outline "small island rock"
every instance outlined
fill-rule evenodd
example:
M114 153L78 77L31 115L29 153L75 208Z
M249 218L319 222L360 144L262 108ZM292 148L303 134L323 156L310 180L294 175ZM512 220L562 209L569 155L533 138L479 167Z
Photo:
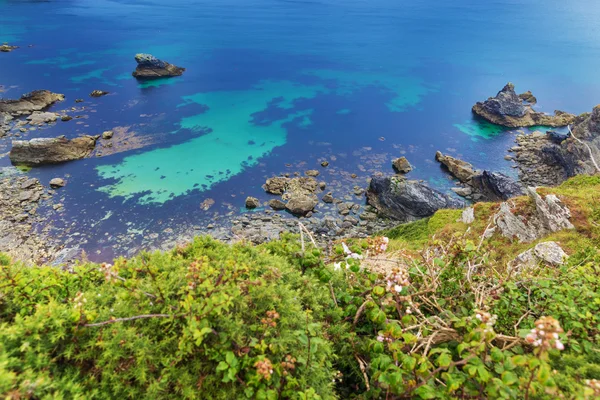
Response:
M51 187L56 188L63 187L67 184L66 183L63 178L53 178L49 183Z
M137 78L149 78L172 77L182 75L186 68L179 67L158 59L150 54L136 54L135 59L138 64L136 70L131 74Z
M92 97L101 97L105 95L109 94L109 92L100 90L95 90L90 93L91 98Z
M392 161L392 165L395 171L405 174L411 171L412 167L407 159L403 156Z
M53 164L85 158L93 151L96 142L96 138L89 136L82 136L70 140L63 137L55 138L38 138L27 141L23 140L13 141L11 150L9 154L9 158L14 165L37 166L47 164Z
M245 204L246 208L250 209L254 209L260 206L260 202L257 198L248 196L245 202Z

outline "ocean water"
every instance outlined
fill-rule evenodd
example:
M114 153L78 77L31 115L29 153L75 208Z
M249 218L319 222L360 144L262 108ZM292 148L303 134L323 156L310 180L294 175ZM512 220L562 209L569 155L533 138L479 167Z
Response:
M434 160L436 149L460 157L479 167L515 174L512 163L504 158L517 133L472 118L471 105L496 93L508 81L514 82L518 91L530 90L538 97L537 109L548 112L558 109L578 113L588 111L600 101L600 3L592 0L561 1L555 0L452 0L216 0L66 0L46 1L0 0L0 41L22 46L11 53L0 53L0 96L11 99L31 90L46 89L66 94L65 102L55 105L51 110L81 117L28 132L24 138L117 132L114 148L99 146L100 156L66 164L33 169L28 173L45 181L57 176L67 177L68 186L59 192L66 209L56 221L60 232L75 236L92 256L102 260L124 252L116 245L126 240L143 247L151 234L161 239L184 229L199 229L218 215L233 216L241 213L246 195L269 199L260 188L266 177L317 168L322 160L331 161L331 170L322 170L325 180L340 181L352 172L359 176L355 184L363 185L374 170L391 173L391 159L404 154L415 168L409 176L446 191L454 184ZM146 52L188 69L182 77L138 83L131 75L138 52ZM0 139L0 167L9 165L10 137ZM108 96L92 99L88 95L95 88L111 92ZM202 208L208 198L215 204L207 210Z

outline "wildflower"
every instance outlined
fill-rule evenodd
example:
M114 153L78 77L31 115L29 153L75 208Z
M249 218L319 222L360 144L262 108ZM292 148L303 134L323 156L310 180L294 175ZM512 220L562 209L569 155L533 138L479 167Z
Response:
M274 371L273 372L273 367L271 361L267 358L264 359L260 361L257 361L254 365L254 366L257 370L257 374L262 378L266 380L270 380L271 377Z
M559 339L559 333L564 332L557 320L551 317L541 317L535 324L536 327L531 330L529 334L525 337L525 341L535 347L546 349L554 348L560 351L564 350L564 344Z
M104 273L105 279L109 283L115 280L116 280L117 273L113 270L113 266L111 264L107 263L102 263L100 267L100 271Z
M382 343L389 343L393 342L393 338L389 336L388 335L387 333L381 334L381 333L377 336L376 340Z
M402 290L402 289L410 284L409 280L408 273L406 269L396 268L387 275L386 280L386 286L388 290L393 293L399 294Z
M587 386L594 391L593 392L594 396L600 396L600 380L596 379L589 379L584 381L586 386Z
M281 365L284 370L282 375L287 376L291 371L295 369L295 364L297 360L293 357L290 355L286 355L285 361L281 361Z
M262 324L269 327L273 327L273 328L277 326L277 323L274 321L280 318L280 316L275 310L271 310L266 312L266 318L262 318L261 321Z
M350 258L357 259L362 259L362 256L356 253L354 253L350 250L346 244L342 242L342 247L344 252L346 256L346 259Z

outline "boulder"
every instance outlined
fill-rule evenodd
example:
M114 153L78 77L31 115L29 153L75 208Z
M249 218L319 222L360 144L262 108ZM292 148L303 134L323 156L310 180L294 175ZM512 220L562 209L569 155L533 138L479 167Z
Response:
M554 115L550 115L533 110L530 104L524 104L522 99L516 94L513 83L508 83L495 97L491 97L486 101L476 103L473 107L473 112L477 115L495 124L512 128L533 126L540 125L556 127L561 126L566 126L574 122L576 117L575 115L556 110Z
M276 199L272 199L274 200L270 200L268 204L273 210L277 210L278 211L286 209L286 205L283 201Z
M51 187L56 188L63 187L67 184L66 183L63 178L53 178L49 183Z
M292 196L289 200L286 205L287 210L294 215L299 216L303 216L307 214L313 210L318 203L318 198L314 195L298 194Z
M469 207L462 211L461 219L458 221L465 223L465 224L469 224L473 223L475 219L474 214L474 209L473 207Z
M322 200L325 204L326 203L330 204L334 202L334 200L333 196L331 192L329 192L322 197Z
M260 202L257 198L248 196L246 199L245 204L246 208L251 209L252 209L256 208L260 206Z
M448 171L460 181L464 183L467 183L475 173L473 166L469 163L453 157L448 155L444 155L439 151L437 151L435 157L436 161L440 162Z
M11 128L10 123L13 119L13 118L10 114L2 112L0 112L0 137L4 136Z
M112 131L107 131L103 132L102 137L103 139L107 140L112 138L114 134L115 133L111 130Z
M137 69L131 74L137 78L143 78L147 79L178 76L182 75L185 69L171 64L167 62L160 60L149 54L138 54L134 57L137 63Z
M527 92L520 94L519 97L522 100L534 105L537 103L537 98L533 95L531 91L527 91Z
M327 161L323 161L322 163L321 161L321 166L324 167L324 168L329 166L329 162Z
M531 249L528 250L518 255L514 260L509 263L510 270L517 273L521 273L526 270L532 269L536 267L541 263L551 266L558 266L563 264L567 260L568 256L560 246L559 244L553 241L539 243Z
M35 111L30 115L26 118L29 122L30 125L40 125L48 123L55 122L58 118L57 114L49 112L45 112Z
M559 145L564 141L570 137L570 133L568 132L562 133L564 132L550 131L546 131L547 136L548 134L548 139L552 142Z
M39 90L23 95L19 100L0 100L0 113L6 113L14 116L19 115L28 115L35 111L40 111L48 107L56 102L64 100L64 95L55 93L45 90Z
M437 210L445 208L460 208L464 206L463 202L450 197L419 182L405 179L401 176L385 177L379 177L377 176L372 178L367 192L368 203L376 208L380 214L397 220L403 222L408 222L433 215Z
M283 194L285 191L287 183L289 179L281 177L268 178L263 188L268 193L279 195Z
M395 171L399 173L405 174L411 171L412 167L407 159L403 156L392 161L392 165Z
M37 138L29 141L21 140L13 141L9 157L12 163L16 165L20 165L37 166L45 164L54 164L83 158L89 155L93 151L96 142L96 138L89 136L82 136L71 140L64 138Z

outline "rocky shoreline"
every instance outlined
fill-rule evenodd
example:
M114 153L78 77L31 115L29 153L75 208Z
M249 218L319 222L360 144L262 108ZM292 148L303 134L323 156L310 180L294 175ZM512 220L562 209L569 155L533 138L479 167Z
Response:
M530 192L529 186L553 186L576 174L591 174L599 172L595 161L600 155L600 107L578 117L560 112L552 116L540 115L530 107L538 101L530 91L518 96L512 84L508 84L496 96L474 106L473 113L495 123L506 126L529 126L536 121L545 121L554 126L563 126L573 123L572 135L553 131L517 136L512 158L519 171L518 181L496 171L478 170L468 162L440 152L435 153L435 159L457 184L453 191L467 201L462 201L407 177L413 168L406 157L393 158L390 166L377 160L369 171L373 177L363 184L357 183L354 176L332 181L330 160L319 160L322 170L312 169L267 178L262 189L271 197L266 203L250 195L243 202L248 212L241 214L232 212L218 216L204 226L185 226L180 229L165 228L163 234L149 233L136 248L124 237L118 239L120 250L132 253L142 249L163 249L191 240L193 236L208 234L227 243L243 240L258 243L276 239L283 232L299 232L302 228L312 232L316 241L323 246L347 237L365 237L400 224L431 216L439 209L465 207L470 201L501 201ZM56 191L67 183L61 178L45 183L27 177L14 168L7 168L0 175L1 241L0 251L7 252L16 259L32 263L64 263L81 257L82 253L77 246L64 249L64 243L73 243L72 238L60 245L61 238L51 236L52 220L63 208ZM98 135L68 139L63 137L14 140L9 156L13 164L32 166L62 162L121 151L121 147L143 148L145 142L136 140L126 127L118 127ZM69 115L45 112L46 107L64 100L64 96L46 91L35 91L16 100L0 100L0 133L18 137L24 125L32 126L55 123L59 116L62 121L70 121ZM207 210L215 203L208 199L200 207Z

